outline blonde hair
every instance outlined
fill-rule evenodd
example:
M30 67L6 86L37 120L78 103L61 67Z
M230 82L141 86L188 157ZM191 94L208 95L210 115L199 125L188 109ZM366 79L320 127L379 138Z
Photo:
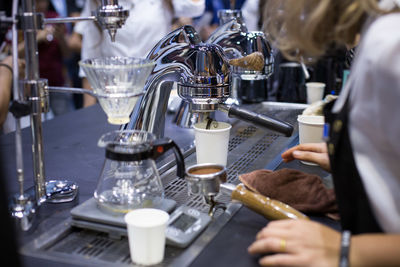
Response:
M366 19L372 16L377 16L387 12L379 8L378 4L378 0L269 0L263 12L264 18L264 31L271 42L289 59L299 61L301 57L306 61L312 61L322 55L330 47L335 44L346 45L352 47L356 42L357 38Z

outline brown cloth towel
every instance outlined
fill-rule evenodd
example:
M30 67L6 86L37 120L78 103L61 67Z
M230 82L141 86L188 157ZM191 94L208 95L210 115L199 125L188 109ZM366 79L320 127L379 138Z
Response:
M248 173L240 175L239 179L246 187L255 192L259 193L272 199L275 199L289 205L302 212L310 214L324 214L331 218L338 219L338 210L334 190L326 188L319 176L305 173L294 169L282 169L277 171L265 170L258 170Z

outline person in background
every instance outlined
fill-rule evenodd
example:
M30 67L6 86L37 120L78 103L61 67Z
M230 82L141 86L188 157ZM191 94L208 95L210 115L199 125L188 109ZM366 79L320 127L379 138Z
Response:
M9 105L12 97L12 92L13 88L12 87L13 79L12 60L12 56L8 56L0 62L0 129L2 133L2 128L7 118ZM19 73L20 77L24 77L25 60L19 59L18 61Z
M260 31L262 27L263 23L262 19L263 19L261 12L264 8L267 2L267 0L245 0L241 9L244 22L245 22L246 26L249 31Z
M70 23L66 25L70 27L68 27L68 34L67 43L70 50L70 56L66 60L66 64L68 72L69 82L72 87L78 88L82 88L82 80L79 74L79 65L81 50L81 38L75 36L73 29L75 23ZM67 1L67 12L69 17L79 17L85 3L85 0L75 0L73 1ZM78 109L83 107L83 94L73 94L73 97L75 108Z
M47 78L49 86L66 86L67 70L64 64L64 60L70 56L70 50L67 43L67 32L64 24L54 24L52 25L46 25L44 29L38 31L37 37L39 61L39 73L41 78ZM72 94L58 93L50 92L50 107L55 116L74 110L73 99ZM58 13L53 8L49 0L36 0L36 11L43 13L46 18L54 18L59 17Z
M202 17L198 19L199 29L199 33L203 41L207 40L209 37L216 29L219 25L218 11L222 9L240 9L245 1L246 0L206 0L206 5L205 12Z
M66 79L66 86L77 88L82 88L82 83L81 79L78 74L79 72L79 67L78 63L80 59L80 45L81 40L79 40L77 44L74 39L72 34L75 23L66 23L65 37L69 52L67 57L64 57L64 64L66 67L67 72ZM85 0L50 0L50 2L54 8L57 13L62 17L79 17L85 2ZM73 102L73 106L75 110L82 107L83 98L82 94L72 94ZM69 98L72 96L65 96Z
M82 42L81 59L115 56L125 56L145 58L154 45L168 33L172 30L173 19L181 17L197 17L204 13L205 4L204 0L120 0L118 4L129 10L130 14L125 23L117 32L115 42L112 42L108 34L100 29L97 24L89 21L84 21L76 24L74 31L81 36ZM84 16L89 16L92 10L97 9L101 1L87 0L81 15ZM90 106L96 102L96 99L88 95L84 95L84 107ZM90 85L84 77L83 82L83 88L90 89ZM79 75L84 76L82 69Z
M12 58L13 57L9 56L2 61L1 60L0 67L0 128L1 128L7 116L9 104L11 98L12 84Z
M256 240L248 249L251 254L265 254L258 263L265 266L400 266L400 166L398 162L400 158L400 144L398 140L400 133L400 111L400 34L398 27L400 23L400 1L396 0L381 1L371 0L269 0L266 8L267 30L272 40L288 58L299 60L300 54L306 58L316 58L334 43L354 47L358 34L362 34L350 72L350 76L338 99L325 107L325 117L329 130L328 144L310 144L295 146L282 154L282 158L286 162L296 159L311 161L332 172L336 197L338 203L342 233L336 231L316 222L301 220L286 220L271 222L257 234Z

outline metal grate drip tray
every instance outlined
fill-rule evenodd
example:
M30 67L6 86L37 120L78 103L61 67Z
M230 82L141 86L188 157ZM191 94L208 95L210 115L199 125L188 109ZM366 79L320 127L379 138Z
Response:
M29 256L42 258L59 262L74 263L78 265L91 266L132 266L127 238L119 236L117 238L104 233L86 229L81 229L71 226L71 218L64 223L55 227L22 248L22 253ZM228 166L228 181L235 184L239 184L238 175L254 170L264 168L280 154L297 135L297 126L295 126L295 133L290 138L284 137L268 130L258 128L240 121L232 121L231 139L229 143ZM159 266L185 266L190 264L207 244L229 220L240 207L240 204L232 204L229 197L220 195L216 200L228 204L228 212L218 210L212 223L200 236L195 242L185 249L167 246L164 262ZM187 189L185 181L177 177L175 167L163 172L162 179L165 191L165 197L176 201L178 206L185 205L207 213L209 208L201 196L188 196ZM297 116L305 106L294 104L269 106L268 102L251 106L259 112L264 113L297 125L296 120ZM194 164L196 160L194 152L186 158L185 162L187 166Z

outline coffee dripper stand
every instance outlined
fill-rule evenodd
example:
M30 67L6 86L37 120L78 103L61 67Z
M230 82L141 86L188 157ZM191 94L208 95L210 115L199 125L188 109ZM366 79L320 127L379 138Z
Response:
M33 0L21 0L21 9L19 9L19 1L14 0L12 4L12 17L6 17L5 12L0 12L0 24L2 29L12 27L13 80L13 101L9 111L14 115L16 123L15 137L16 157L16 171L19 190L11 204L11 216L15 218L23 231L27 231L32 227L34 216L43 202L60 203L72 201L77 195L78 187L75 182L63 180L56 180L46 181L43 150L42 113L48 111L48 91L47 80L39 78L38 50L36 34L38 29L43 29L46 24L75 22L85 20L97 21L101 28L107 30L112 41L115 41L115 36L117 29L121 28L129 15L129 11L125 10L119 5L117 0L102 0L99 8L90 17L44 18L44 14L35 12L35 5ZM25 192L24 188L25 176L23 167L21 123L19 118L30 114L32 142L33 173L34 185L33 192ZM26 79L19 81L18 58L18 29L23 31L25 45ZM74 92L73 89L67 92Z

